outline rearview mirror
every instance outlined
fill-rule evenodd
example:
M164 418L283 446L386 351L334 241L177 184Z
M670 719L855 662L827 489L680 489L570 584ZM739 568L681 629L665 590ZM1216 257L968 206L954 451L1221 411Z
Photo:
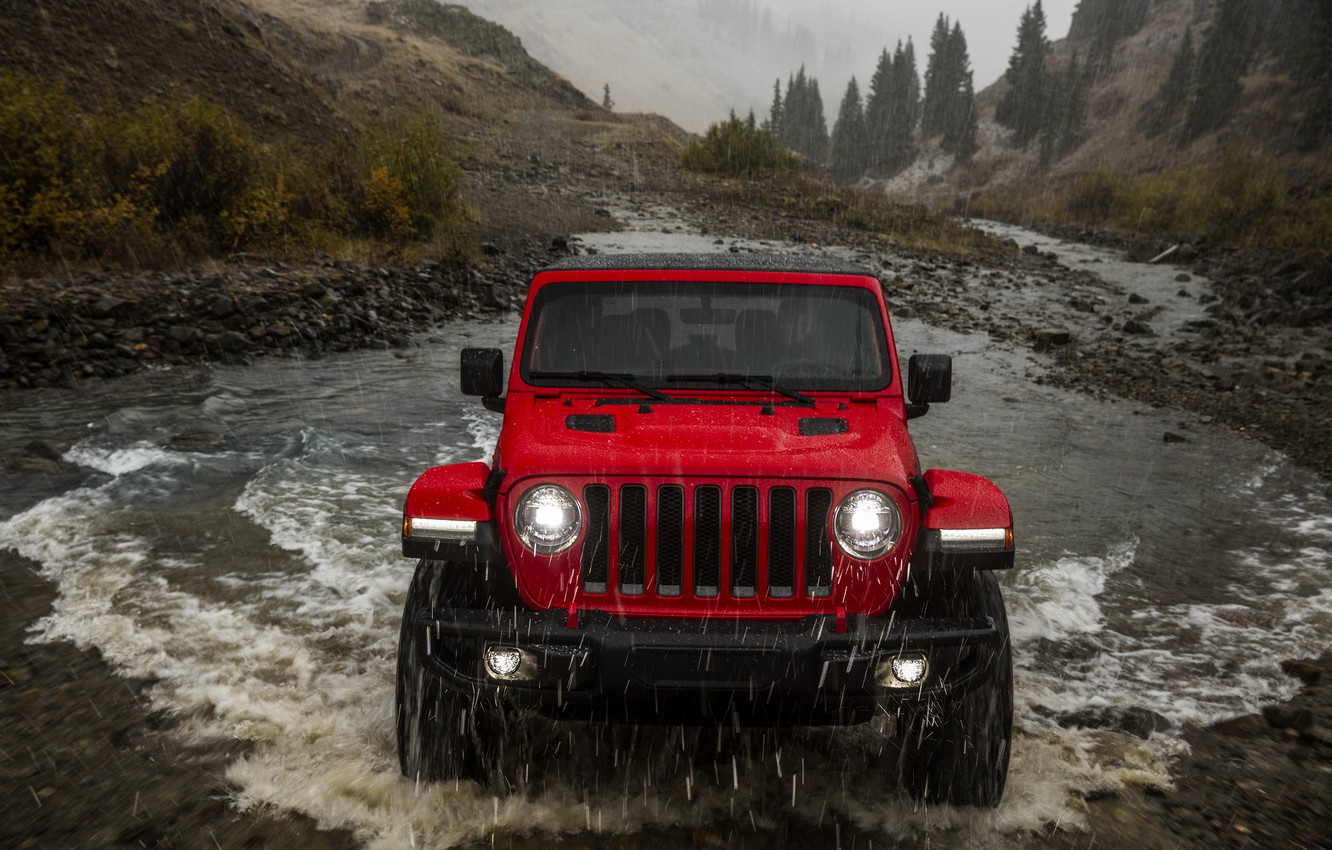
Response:
M908 367L908 417L913 418L924 414L931 403L943 403L950 400L951 392L951 359L950 355L932 354L916 354L911 356Z
M502 395L504 388L504 377L503 373L504 357L502 350L494 348L464 348L461 353L461 389L464 395L488 398L496 398Z

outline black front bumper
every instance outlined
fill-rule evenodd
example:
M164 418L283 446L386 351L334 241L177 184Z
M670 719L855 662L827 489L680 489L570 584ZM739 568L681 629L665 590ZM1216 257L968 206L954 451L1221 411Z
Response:
M857 722L905 703L921 703L983 685L1004 637L991 619L915 619L854 616L845 619L840 633L834 616L809 616L796 621L631 619L580 611L577 628L568 628L564 612L495 611L439 608L423 610L415 619L415 649L427 669L453 690L472 693L479 688L499 689L508 701L560 717L598 716L631 722L702 722L737 719L760 725ZM488 673L482 657L486 646L520 647L536 662L525 681L500 680ZM888 687L877 682L880 667L904 652L924 652L930 671L920 685Z

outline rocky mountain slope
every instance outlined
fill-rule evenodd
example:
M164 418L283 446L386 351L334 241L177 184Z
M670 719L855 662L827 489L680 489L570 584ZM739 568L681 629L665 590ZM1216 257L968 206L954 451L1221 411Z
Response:
M1221 0L1153 0L1138 4L1144 11L1140 27L1115 43L1104 70L1087 88L1086 123L1074 150L1050 163L1042 163L1037 143L1023 149L1014 144L1012 131L995 122L995 110L1010 85L1002 76L977 92L980 149L969 167L955 168L951 157L938 151L937 140L925 140L919 160L904 173L881 184L891 195L949 205L970 197L1018 187L1032 195L1067 187L1076 178L1101 169L1122 174L1154 173L1218 162L1229 152L1240 150L1278 161L1288 190L1298 196L1316 195L1332 185L1332 171L1327 164L1326 145L1312 150L1302 149L1298 131L1310 104L1283 61L1285 47L1268 29L1255 34L1262 43L1241 82L1242 91L1233 114L1218 129L1182 145L1174 132L1148 133L1153 106L1187 31L1197 52L1216 18ZM1063 69L1074 56L1083 67L1098 51L1097 36L1086 14L1077 13L1068 34L1046 32L1052 43L1050 69ZM1269 28L1275 10L1259 3L1258 25Z

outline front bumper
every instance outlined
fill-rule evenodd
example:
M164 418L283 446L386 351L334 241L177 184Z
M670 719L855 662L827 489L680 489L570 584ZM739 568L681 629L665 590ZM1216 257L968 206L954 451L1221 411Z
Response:
M426 669L454 690L471 693L480 688L497 688L510 702L559 717L600 717L639 723L704 722L735 719L758 725L845 723L867 720L877 710L891 711L905 703L924 703L937 696L952 695L983 685L1003 637L991 619L922 619L850 617L839 634L835 616L810 616L795 621L630 619L583 611L577 628L567 628L563 612L494 611L440 608L423 610L415 619L414 646ZM877 682L883 665L906 652L922 652L929 660L929 673L919 685L889 687ZM499 679L488 672L482 656L489 646L519 648L534 663L524 665L525 680Z

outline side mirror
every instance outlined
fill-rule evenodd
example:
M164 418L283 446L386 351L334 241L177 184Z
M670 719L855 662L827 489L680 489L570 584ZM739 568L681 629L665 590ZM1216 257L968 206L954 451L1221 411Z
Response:
M914 418L926 414L931 403L943 403L949 401L951 396L951 359L950 355L928 354L917 354L910 357L908 368L908 418Z
M461 390L464 395L481 397L487 409L496 409L492 403L502 411L502 403L499 397L504 393L504 357L501 349L485 348L464 348L461 353Z

